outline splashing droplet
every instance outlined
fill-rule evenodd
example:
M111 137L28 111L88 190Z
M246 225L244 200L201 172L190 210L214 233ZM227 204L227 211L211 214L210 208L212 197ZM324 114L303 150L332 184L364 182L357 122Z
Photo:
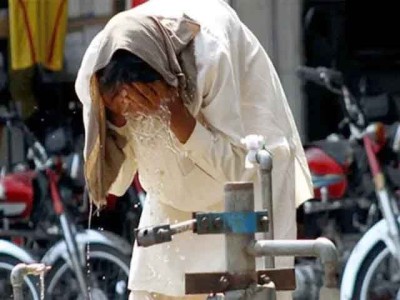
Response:
M91 298L91 283L90 276L91 278L90 269L90 243L87 243L86 248L86 258L87 276L87 287L89 298L90 300ZM91 200L90 203L89 207L88 226L88 230L92 229L91 228L93 212L93 204Z
M40 299L43 300L45 299L44 296L45 285L44 280L44 271L40 273Z

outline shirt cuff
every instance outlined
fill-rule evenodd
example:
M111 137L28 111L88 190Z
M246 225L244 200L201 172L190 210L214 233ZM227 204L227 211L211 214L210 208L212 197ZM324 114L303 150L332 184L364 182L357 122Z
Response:
M191 135L184 145L183 143L183 149L190 152L196 153L201 155L202 154L206 152L211 146L213 139L213 134L207 129L199 122L197 121L194 129Z
M123 135L124 134L125 134L128 127L127 125L127 121L124 125L120 127L116 126L109 121L106 121L107 125L107 127L111 129L119 134Z

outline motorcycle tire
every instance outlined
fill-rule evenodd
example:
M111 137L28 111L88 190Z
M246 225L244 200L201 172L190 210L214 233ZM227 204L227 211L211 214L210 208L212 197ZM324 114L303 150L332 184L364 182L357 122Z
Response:
M103 244L93 244L89 244L89 259L86 266L85 271L87 275L88 289L92 299L110 299L123 300L128 299L129 295L127 286L128 282L130 257L111 246ZM79 285L73 271L67 261L60 258L53 265L46 277L46 300L67 300L86 299L79 289Z
M392 258L391 267L399 270L399 266L396 260L391 255L389 250L384 242L379 241L369 252L365 258L357 275L354 286L352 299L366 300L369 299L396 299L400 294L400 282L391 282L387 283L374 281L374 273L378 270L380 264L386 259ZM376 290L370 290L372 282L374 282Z

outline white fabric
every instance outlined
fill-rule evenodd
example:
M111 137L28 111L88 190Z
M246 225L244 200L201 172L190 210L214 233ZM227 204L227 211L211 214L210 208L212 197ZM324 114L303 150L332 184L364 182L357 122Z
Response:
M260 134L265 136L269 150L273 153L273 192L275 239L296 238L295 207L313 195L309 172L293 118L277 75L267 55L253 34L242 24L233 10L223 0L153 0L136 8L144 14L176 18L185 14L201 24L201 31L194 40L197 69L197 101L189 108L194 116L203 116L206 122L198 121L194 131L185 145L177 145L182 153L176 153L164 147L151 147L146 155L139 156L141 145L130 142L125 149L127 158L117 179L111 187L111 192L120 196L125 192L138 165L141 182L148 193L139 227L167 223L172 223L190 219L192 211L217 211L223 208L223 184L228 181L250 180L255 182L256 209L261 209L260 190L255 170L244 170L246 152L239 140L249 134ZM174 237L171 243L146 248L134 247L129 284L129 289L153 292L173 296L184 296L184 274L190 272L216 272L225 270L224 251L224 241L222 236L201 236L185 233ZM84 106L90 105L89 90L89 79L93 71L93 62L100 33L94 40L85 54L76 84L76 91ZM294 260L278 258L276 266L290 266ZM117 130L128 136L133 133L129 125Z

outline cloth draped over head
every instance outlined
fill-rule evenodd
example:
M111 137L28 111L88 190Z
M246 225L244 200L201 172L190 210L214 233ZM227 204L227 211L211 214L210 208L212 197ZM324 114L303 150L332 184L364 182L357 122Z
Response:
M90 199L98 208L106 204L106 198L108 190L117 176L120 168L125 158L122 149L127 142L125 137L107 132L106 125L105 109L95 73L107 65L116 51L120 49L127 50L139 57L157 71L169 85L177 87L185 104L191 103L196 92L196 71L193 40L200 29L199 24L184 15L179 19L168 19L155 16L148 16L139 14L133 9L121 13L113 17L99 34L97 51L94 62L83 64L79 71L76 83L76 91L84 105L85 129L86 133L85 144L85 177Z

